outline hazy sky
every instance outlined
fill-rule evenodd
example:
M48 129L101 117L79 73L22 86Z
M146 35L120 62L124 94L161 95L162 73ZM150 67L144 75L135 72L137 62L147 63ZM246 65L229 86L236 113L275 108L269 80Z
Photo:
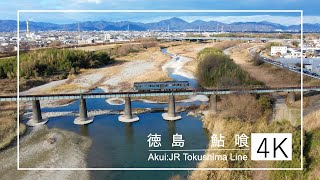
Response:
M16 10L20 9L31 10L42 10L49 9L58 10L71 9L76 10L95 9L99 10L106 9L110 10L121 9L177 9L197 9L202 10L206 9L217 10L261 10L265 9L272 10L304 10L304 22L311 23L320 23L320 14L319 10L320 4L320 0L246 0L0 0L0 19L16 19L17 15ZM284 24L284 25L299 24L300 20L299 13L261 13L257 14L249 13L171 13L153 13L149 14L137 13L132 13L128 14L122 13L44 13L21 13L21 20L29 19L36 21L59 23L65 23L94 20L119 21L125 20L145 22L156 21L173 17L179 17L188 21L192 21L197 19L204 20L215 20L228 23L238 21L267 21Z

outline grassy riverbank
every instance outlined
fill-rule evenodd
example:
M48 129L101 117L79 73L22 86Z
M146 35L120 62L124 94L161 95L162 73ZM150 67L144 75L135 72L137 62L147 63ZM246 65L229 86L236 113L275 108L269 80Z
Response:
M280 133L292 133L293 139L293 154L292 161L273 161L263 162L247 160L249 161L233 161L229 160L225 161L203 161L199 163L197 167L202 168L213 168L217 167L222 168L234 168L263 167L267 168L278 167L291 167L300 168L300 133L299 126L292 125L291 122L285 120L280 122L276 121L270 122L269 120L272 113L272 106L270 106L273 100L268 97L261 96L257 99L251 95L239 95L235 96L223 97L218 107L220 111L218 114L207 113L203 119L204 128L206 128L209 132L217 134L223 134L225 142L224 149L231 149L235 147L234 140L235 135L243 133L250 137L250 134L255 132L264 133L271 133L275 132ZM189 179L268 179L295 179L296 176L299 179L303 179L307 174L303 171L265 171L261 172L249 171L193 171L189 177ZM212 150L211 143L210 141L209 147L205 154L207 155L220 154L229 154L229 151L219 151L219 152ZM250 158L250 152L238 151L232 151L233 154L245 154ZM309 146L310 142L305 142L305 146ZM226 104L230 108L224 108Z

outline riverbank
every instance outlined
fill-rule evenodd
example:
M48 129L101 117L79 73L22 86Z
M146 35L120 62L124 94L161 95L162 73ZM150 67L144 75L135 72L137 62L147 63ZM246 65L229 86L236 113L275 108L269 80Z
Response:
M88 137L80 136L77 134L59 129L49 129L45 126L39 126L34 128L30 134L20 139L20 167L25 168L83 168L87 167L86 162L86 154L92 142ZM85 180L89 179L89 171L58 171L60 172L52 171L17 171L17 158L16 160L17 147L13 147L0 152L0 162L3 166L0 170L1 178L6 179L12 179L13 176L17 179L78 179Z
M205 129L216 134L222 134L224 137L224 149L235 149L234 138L237 134L245 133L248 137L252 132L271 133L281 133L288 132L292 133L294 146L293 147L293 160L291 161L278 163L273 161L263 162L250 160L250 151L249 152L238 150L231 152L227 150L215 151L216 147L212 147L212 142L209 142L205 155L211 155L219 152L219 154L237 154L246 155L249 159L245 161L234 161L230 159L226 161L202 161L198 163L197 168L249 168L256 167L254 168L291 167L300 167L300 136L299 125L292 125L288 120L270 122L268 113L260 116L253 121L246 120L235 118L226 118L226 114L230 114L227 109L222 111L218 111L219 114L205 113L203 120L203 125ZM292 171L279 174L278 172L258 171L192 171L188 178L189 180L206 179L291 179L294 177L303 177L303 172L299 171L298 172ZM239 102L237 105L241 110L242 114L247 114L244 112L246 108L244 104ZM220 110L222 102L218 106ZM239 105L243 105L240 108ZM232 112L232 109L228 110Z
M17 129L16 131L17 126L16 115L17 115L16 110L17 110L16 103L14 102L1 102L0 105L0 150L5 148L11 144L16 138L17 134ZM26 130L26 126L24 124L20 123L20 130L19 134L22 135L24 134Z
M203 161L198 164L197 168L235 168L239 167L243 168L247 167L266 168L300 167L300 137L302 132L300 130L300 99L298 98L294 104L287 103L284 94L278 95L279 97L274 96L275 102L273 109L273 117L263 116L256 118L253 122L242 120L235 118L225 118L223 114L226 113L220 111L216 114L206 113L203 119L204 126L209 132L213 132L217 134L221 133L226 137L224 141L233 142L224 145L225 149L234 147L234 139L229 138L240 132L248 135L252 132L288 132L292 133L293 139L293 160L289 162L254 162L250 161L234 163L229 161L223 162L207 161ZM317 119L319 115L319 103L314 100L318 98L310 96L304 101L305 111L304 126L305 130L304 147L304 171L214 171L193 171L187 179L197 179L297 179L312 179L319 176L319 163L314 159L319 159L319 155L315 152L319 150L320 146L317 142L320 135L319 130L319 124ZM232 57L234 61L252 76L263 82L268 86L273 86L280 87L287 86L300 85L300 79L297 80L294 78L287 81L287 78L292 78L287 72L271 67L261 66L259 67L252 65L251 58L247 49L255 45L246 44L230 48L223 52ZM209 155L215 152L212 148L211 141L205 154ZM242 106L246 106L238 100L237 107ZM218 151L221 153L229 153L225 151ZM224 103L218 103L218 107ZM278 78L283 76L286 76L286 78ZM241 151L236 151L235 153L241 153Z

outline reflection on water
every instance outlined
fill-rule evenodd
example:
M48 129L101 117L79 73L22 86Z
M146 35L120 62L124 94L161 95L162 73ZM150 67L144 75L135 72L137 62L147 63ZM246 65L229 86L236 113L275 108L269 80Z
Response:
M133 147L134 141L134 134L133 123L125 123L125 128L126 140L129 146L129 147Z
M169 137L168 135L169 138L173 136L175 133L176 135L175 121L167 121L168 125L168 133ZM169 140L171 140L170 138Z
M80 127L80 133L79 134L83 136L89 136L89 130L88 125L83 125L78 127Z

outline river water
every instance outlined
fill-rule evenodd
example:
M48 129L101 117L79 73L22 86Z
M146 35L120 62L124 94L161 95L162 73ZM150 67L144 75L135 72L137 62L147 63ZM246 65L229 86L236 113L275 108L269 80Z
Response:
M207 132L203 127L202 122L199 117L187 116L188 111L179 113L183 119L176 121L166 121L162 119L161 112L146 113L138 114L140 120L133 123L123 123L118 121L118 115L99 115L94 117L93 123L83 126L73 124L74 116L62 116L49 118L47 125L50 128L59 128L74 132L91 138L93 142L88 154L87 161L88 167L92 168L96 167L103 168L141 168L146 167L150 168L154 167L169 168L167 167L179 168L183 167L188 168L196 167L198 161L184 161L181 157L181 161L168 161L164 162L154 161L148 161L150 150L155 149L173 149L171 145L172 141L172 135L177 133L182 134L185 141L184 147L174 148L179 150L194 149L207 149L209 138ZM178 174L186 178L189 171L91 171L90 175L92 179L163 179L167 179L174 175ZM123 110L125 105L111 105L106 102L106 99L87 99L87 105L88 111L99 110ZM79 105L79 101L75 101L67 106L50 108L43 108L42 112L51 112L78 111ZM140 101L132 101L132 108L165 108L167 104L148 103ZM149 133L154 134L156 133L161 135L161 147L157 148L150 148L147 141ZM176 80L187 80L191 81L192 86L197 87L197 82L193 79L189 79L180 74L174 74L174 68L172 72L168 72L170 76ZM184 106L197 105L201 103L199 100L194 102L186 102L176 103L177 106ZM100 89L96 89L92 92L104 92ZM175 57L170 61L180 61ZM205 152L195 152L195 154L202 154ZM163 154L166 152L161 152L158 154Z

